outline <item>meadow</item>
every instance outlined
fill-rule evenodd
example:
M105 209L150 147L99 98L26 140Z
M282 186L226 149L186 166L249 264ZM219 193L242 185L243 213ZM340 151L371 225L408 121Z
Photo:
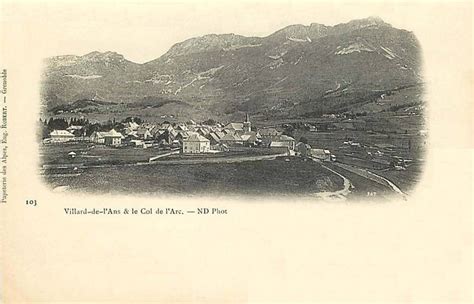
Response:
M234 163L180 164L163 164L157 163L139 166L112 166L97 168L86 168L78 175L44 175L45 181L53 187L68 186L68 190L89 192L108 193L135 193L197 195L201 194L212 195L291 195L305 195L323 191L334 191L342 188L343 180L338 176L323 168L316 162L293 157L281 157L274 160L268 160Z

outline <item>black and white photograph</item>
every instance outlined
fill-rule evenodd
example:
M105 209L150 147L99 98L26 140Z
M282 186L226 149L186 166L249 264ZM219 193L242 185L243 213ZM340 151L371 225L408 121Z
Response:
M165 53L143 63L134 62L115 50L100 51L92 49L86 54L59 54L45 59L41 80L41 111L39 120L40 172L46 184L58 191L134 194L223 195L303 196L341 200L358 198L383 199L390 197L405 198L416 186L422 172L428 132L425 123L424 81L422 75L421 45L407 23L407 28L398 28L377 16L364 16L347 22L330 25L319 23L316 15L311 24L289 24L263 36L244 36L237 31L222 34L210 33L174 42ZM122 43L128 43L125 34Z
M125 0L0 0L0 303L159 303L170 304L291 303L409 303L472 304L472 207L474 200L474 86L472 1L384 0Z

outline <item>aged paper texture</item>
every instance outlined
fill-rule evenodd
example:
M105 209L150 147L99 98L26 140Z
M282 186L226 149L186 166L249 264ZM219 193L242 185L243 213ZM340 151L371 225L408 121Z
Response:
M120 1L4 1L0 2L1 143L0 154L1 203L0 208L0 297L4 303L59 302L257 303L374 302L472 303L472 260L473 144L472 3L468 1Z

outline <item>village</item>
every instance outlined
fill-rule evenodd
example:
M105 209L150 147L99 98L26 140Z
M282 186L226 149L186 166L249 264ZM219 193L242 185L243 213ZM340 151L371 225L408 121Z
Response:
M211 154L229 152L239 150L239 148L267 148L279 152L284 152L288 155L299 155L305 157L313 155L325 160L335 160L335 155L330 154L329 150L312 148L305 140L298 141L281 130L274 128L254 128L248 114L242 122L231 122L225 125L211 120L204 123L197 123L192 120L180 123L173 123L165 122L158 124L144 122L140 124L132 120L122 123L119 131L113 128L107 131L94 131L88 136L84 125L71 125L64 129L56 129L50 132L48 137L43 139L44 144L67 144L86 142L118 148L154 149L158 151L174 151L183 154ZM72 148L68 153L69 157L73 158L78 155Z
M410 189L421 169L424 131L416 123L411 126L412 116L395 117L396 121L411 129L401 129L396 132L376 128L382 118L359 117L354 115L326 115L312 122L304 121L283 121L264 124L257 117L253 121L248 114L244 114L241 121L222 123L210 119L198 123L191 119L181 122L176 120L157 122L144 121L139 117L128 117L120 121L96 122L92 123L85 119L52 118L42 121L43 137L40 152L42 160L42 174L56 187L75 185L80 188L92 183L100 188L109 187L112 191L118 188L137 192L142 186L144 191L183 191L198 192L221 184L244 187L238 191L248 191L252 186L258 191L275 187L274 191L303 191L331 193L338 189L345 195L358 192L359 194L391 192L402 193ZM386 114L387 119L394 119L393 115Z

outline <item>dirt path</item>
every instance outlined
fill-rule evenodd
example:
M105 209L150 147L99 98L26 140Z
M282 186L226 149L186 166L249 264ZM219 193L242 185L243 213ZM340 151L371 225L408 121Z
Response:
M317 162L320 163L323 168L337 175L343 179L343 189L342 189L335 191L330 192L330 191L325 192L321 192L315 193L316 196L323 199L329 199L346 200L347 196L351 191L350 190L352 186L352 184L348 178L332 169L322 164L322 162L318 160L311 158L312 160Z
M384 177L383 177L365 169L364 169L354 166L341 163L334 162L332 164L345 170L349 171L362 177L370 180L388 188L396 193L400 195L405 199L406 198L406 194L397 186L392 182Z
M282 156L288 156L288 153L283 153L279 154L264 155L252 156L239 156L223 157L195 159L187 159L169 160L165 160L152 163L154 164L193 164L216 163L236 163L248 161L271 160Z
M392 189L392 190L401 195L405 197L406 195L401 189L392 182L384 177L376 174L370 171L366 171L370 174L376 177L385 181Z
M175 150L167 153L162 154L149 158L149 163L151 163L151 162L156 160L160 158L166 157L172 155L181 153L180 152L180 150L178 149Z

